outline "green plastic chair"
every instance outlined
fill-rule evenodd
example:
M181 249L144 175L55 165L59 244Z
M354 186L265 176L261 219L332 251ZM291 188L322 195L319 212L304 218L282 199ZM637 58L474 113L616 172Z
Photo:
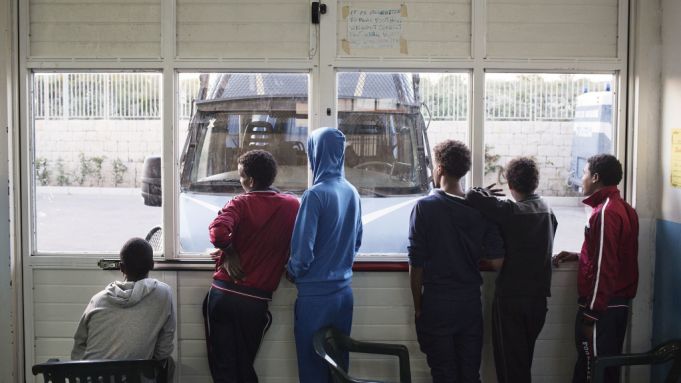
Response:
M681 382L681 340L678 339L669 341L659 345L650 351L645 353L627 354L601 357L597 357L595 361L594 372L594 383L602 383L604 380L605 369L611 367L616 367L636 365L646 365L659 364L673 361L672 367L665 380L665 383L677 383Z
M352 377L348 375L348 367L341 364L341 356L344 351L360 353L387 355L393 355L399 357L400 383L411 383L409 355L408 349L403 345L367 342L363 342L355 340L344 334L334 327L326 327L317 331L314 336L313 342L316 353L324 360L329 368L334 382L339 383L385 383L375 380L369 380Z
M78 382L136 383L150 382L167 383L167 373L164 361L154 360L94 360L60 361L56 359L51 359L44 363L37 364L32 367L33 375L42 374L45 383L64 383L69 382L73 383Z

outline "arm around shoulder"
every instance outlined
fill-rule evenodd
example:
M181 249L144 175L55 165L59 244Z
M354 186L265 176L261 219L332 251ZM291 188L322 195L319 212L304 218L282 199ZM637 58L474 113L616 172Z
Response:
M508 215L512 214L512 206L513 202L506 200L502 200L491 194L486 189L478 188L471 188L466 194L466 200L468 204L482 213L489 219L493 220L494 222L501 223Z

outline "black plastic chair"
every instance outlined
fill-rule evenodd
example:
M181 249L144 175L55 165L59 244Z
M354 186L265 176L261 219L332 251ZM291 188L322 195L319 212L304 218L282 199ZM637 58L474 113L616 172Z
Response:
M400 383L411 383L409 356L408 349L402 345L356 341L333 327L326 327L317 331L314 336L313 342L316 353L323 358L330 370L334 382L339 383L382 383L375 380L368 380L356 378L349 376L347 370L347 366L343 366L340 361L340 357L343 351L372 354L393 355L399 357Z
M600 383L604 381L605 368L637 365L648 365L665 363L673 360L672 366L665 380L665 383L679 383L681 380L681 340L672 340L659 345L650 351L645 353L627 354L611 356L597 357L595 361L594 372L594 383Z
M113 383L137 383L148 382L167 383L167 372L163 361L155 360L94 360L60 361L56 359L51 359L44 363L37 364L32 367L33 375L43 374L44 383L66 383L68 378L68 383L96 383L100 382Z
M161 226L155 226L146 235L145 239L152 247L153 251L161 251L163 246L163 232Z

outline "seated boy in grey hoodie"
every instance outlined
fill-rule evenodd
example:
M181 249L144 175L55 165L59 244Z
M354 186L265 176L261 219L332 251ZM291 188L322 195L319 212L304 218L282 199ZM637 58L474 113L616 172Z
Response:
M174 346L173 342L176 323L172 300L172 292L169 285L147 276L154 265L152 247L142 238L133 238L126 242L120 252L120 268L125 277L124 282L116 281L110 284L103 290L93 296L81 318L74 339L74 345L71 356L72 360L117 359L164 359L170 356Z

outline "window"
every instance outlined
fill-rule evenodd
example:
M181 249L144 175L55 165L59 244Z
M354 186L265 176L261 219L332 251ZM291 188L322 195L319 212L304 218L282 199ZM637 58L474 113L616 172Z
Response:
M278 164L278 173L274 186L280 190L301 195L308 185L306 145L308 128L308 75L296 73L228 73L196 74L184 73L179 75L180 89L195 90L191 97L186 90L180 94L180 134L185 134L180 160L179 233L180 248L182 252L206 255L213 247L208 238L208 225L216 216L218 211L235 195L243 192L237 170L238 157L249 150L262 149L272 153Z
M161 76L157 73L38 73L33 75L33 211L34 253L116 253L128 237L143 237L161 225L160 191L161 125ZM342 72L337 73L338 128L347 135L346 176L361 194L365 232L361 254L384 260L402 260L407 250L409 214L415 200L431 191L431 148L450 137L470 144L470 73ZM206 227L224 204L233 196L242 192L235 166L239 156L251 148L271 151L280 165L275 187L301 196L308 184L307 154L309 74L299 73L180 73L178 105L178 232L170 234L178 239L181 254L205 254L211 248ZM536 158L541 169L538 193L550 200L560 222L555 248L578 250L585 213L579 188L586 158L597 153L615 153L614 74L486 73L485 82L484 152L482 162L484 185L496 183L505 188L504 167L511 158L522 155ZM145 159L158 169L144 168ZM70 237L73 232L81 233L76 240Z
M445 139L452 138L467 142L469 126L468 117L469 74L358 72L339 72L337 78L338 127L346 136L345 174L347 178L357 189L362 199L364 233L360 255L385 255L381 259L404 260L403 256L396 256L407 252L409 215L416 200L429 192L432 187L431 162L430 155L431 146Z
M157 73L82 73L34 73L33 78L33 125L32 177L35 190L33 210L34 253L117 253L124 242L131 237L144 237L150 229L161 224L162 209L143 206L142 201L143 169L146 156L161 155L161 75Z
M497 183L510 195L503 175L505 166L513 157L526 156L534 158L540 169L540 181L537 193L548 199L559 222L554 249L579 251L582 241L582 228L588 216L582 203L581 188L582 171L588 157L601 153L614 153L615 146L614 125L615 98L612 85L616 78L611 74L544 74L490 73L486 75L485 90L486 111L484 133L484 184Z

